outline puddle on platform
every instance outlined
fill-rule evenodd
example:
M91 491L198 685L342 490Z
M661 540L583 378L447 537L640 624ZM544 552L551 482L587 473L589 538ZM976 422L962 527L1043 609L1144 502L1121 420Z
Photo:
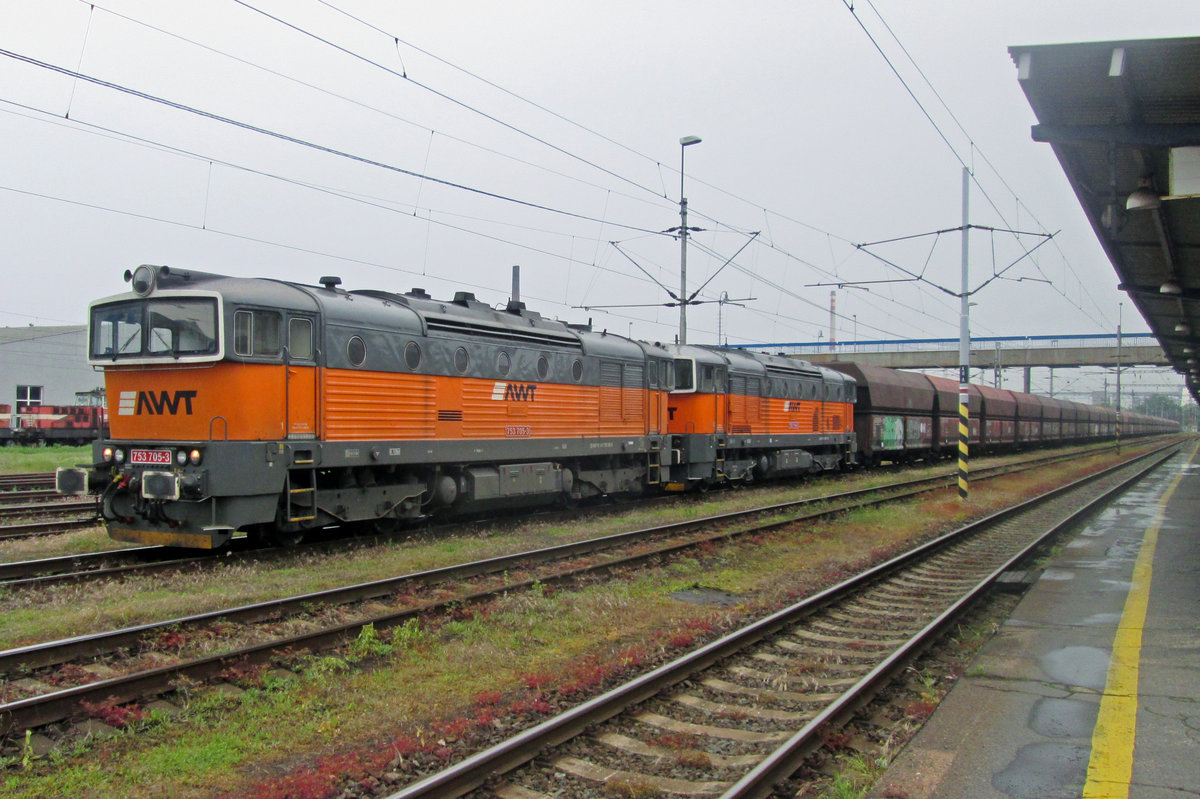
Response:
M1141 549L1143 539L1119 538L1111 544L1106 552L1106 556L1110 559L1119 560L1136 560Z
M1071 646L1051 651L1040 658L1040 665L1043 671L1052 681L1072 686L1084 687L1102 691L1106 682L1110 658L1108 651L1086 646Z
M993 776L992 783L996 789L1016 799L1078 799L1085 785L1089 747L1062 743L1039 743L1024 746L1007 767Z
M1072 699L1041 698L1035 703L1030 714L1029 726L1031 730L1049 738L1090 738L1094 729L1099 707L1098 703Z
M1118 624L1122 615L1120 612L1112 612L1108 613L1100 613L1094 614L1080 621L1079 624L1087 626L1098 626L1109 625L1114 626Z

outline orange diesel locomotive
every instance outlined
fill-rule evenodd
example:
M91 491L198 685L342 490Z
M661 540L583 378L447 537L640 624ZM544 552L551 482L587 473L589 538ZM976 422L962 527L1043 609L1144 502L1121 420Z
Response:
M96 442L93 468L59 470L59 488L65 493L97 492L109 534L117 540L207 548L221 547L237 532L281 542L295 542L309 530L355 521L387 526L437 513L462 512L662 488L681 490L721 482L836 468L854 459L853 378L784 358L695 347L665 347L542 318L518 301L496 310L463 291L442 302L417 289L405 294L340 288L339 278L322 278L319 287L270 279L245 279L145 265L125 274L132 292L94 302L90 309L89 362L104 370L112 438Z

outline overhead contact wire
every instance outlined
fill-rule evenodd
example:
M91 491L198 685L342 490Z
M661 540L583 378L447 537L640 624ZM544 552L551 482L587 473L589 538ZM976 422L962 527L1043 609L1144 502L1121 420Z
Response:
M0 55L102 87L245 130L310 149L441 185L524 207L590 222L601 222L596 218L519 199L416 172L405 168L357 155L210 112L72 70L2 48ZM615 226L644 233L658 232L644 228L615 222L607 223Z

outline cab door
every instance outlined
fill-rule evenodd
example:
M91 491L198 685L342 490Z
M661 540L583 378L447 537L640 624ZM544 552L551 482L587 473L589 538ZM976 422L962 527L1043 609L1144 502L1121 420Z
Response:
M305 316L290 316L288 320L288 337L286 371L286 422L285 431L287 438L303 440L316 438L320 433L317 426L318 410L318 371L316 361L316 334L314 318Z
M667 401L669 386L671 364L667 361L650 359L648 363L648 431L650 435L658 435L667 432Z

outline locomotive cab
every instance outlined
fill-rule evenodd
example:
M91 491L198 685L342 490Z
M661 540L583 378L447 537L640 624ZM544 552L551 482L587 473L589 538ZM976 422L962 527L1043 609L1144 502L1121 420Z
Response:
M312 362L290 357L292 349L311 359L315 303L303 292L273 283L248 293L245 282L204 273L144 265L125 276L134 291L94 302L89 309L89 363L105 372L111 437L94 442L91 472L60 474L59 485L72 494L88 488L100 495L102 515L114 540L210 548L225 545L240 527L273 522L286 478L278 462L287 457L294 431L313 438Z

